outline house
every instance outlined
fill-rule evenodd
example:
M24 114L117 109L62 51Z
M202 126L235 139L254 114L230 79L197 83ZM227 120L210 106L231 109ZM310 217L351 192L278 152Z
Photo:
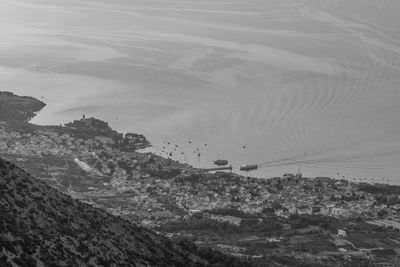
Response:
M331 210L332 215L338 217L350 217L350 215L351 215L349 210L343 208L337 207L336 207Z
M341 229L339 229L338 232L338 236L345 237L347 236L347 232L345 230Z
M287 178L291 178L295 177L295 175L290 173L287 173L283 174L282 178L285 178L283 179Z
M227 215L227 216L218 215L214 214L210 214L206 213L208 214L203 214L210 219L220 222L226 222L230 224L238 226L241 224L242 218L231 216Z
M289 212L282 209L277 210L275 211L275 215L281 217L285 218L289 218L290 217L290 213Z
M313 212L313 210L311 206L301 206L297 208L297 214L299 215L308 214L306 215L311 215Z

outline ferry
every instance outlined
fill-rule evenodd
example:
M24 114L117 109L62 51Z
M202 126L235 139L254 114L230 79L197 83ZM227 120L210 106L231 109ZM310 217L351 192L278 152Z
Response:
M220 166L224 166L228 164L228 160L216 160L215 159L214 164Z
M254 164L245 164L241 166L240 169L242 171L247 171L254 170L258 169L258 165Z

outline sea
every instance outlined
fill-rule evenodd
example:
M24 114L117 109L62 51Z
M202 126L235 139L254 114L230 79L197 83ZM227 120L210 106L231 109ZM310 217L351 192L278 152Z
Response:
M113 0L2 0L0 11L0 89L38 98L48 104L31 122L43 125L63 124L83 116L103 119L118 131L143 133L153 145L148 151L199 167L211 168L215 159L227 159L237 173L262 178L267 178L300 172L307 177L321 176L358 181L400 184L400 0ZM258 169L250 172L240 172L241 164L258 164Z

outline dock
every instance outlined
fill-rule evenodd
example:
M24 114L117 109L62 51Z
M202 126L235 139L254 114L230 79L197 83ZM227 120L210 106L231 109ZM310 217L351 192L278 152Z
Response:
M233 167L231 166L227 166L229 167L219 167L213 168L203 169L208 172L215 171L229 170L232 171Z

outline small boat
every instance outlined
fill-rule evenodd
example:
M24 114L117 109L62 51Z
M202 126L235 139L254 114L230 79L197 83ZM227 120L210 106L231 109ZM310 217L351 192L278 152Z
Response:
M254 170L258 169L258 165L254 164L245 164L241 166L240 169L242 171L247 171Z
M215 159L214 164L220 166L224 166L228 164L228 160L216 160Z

